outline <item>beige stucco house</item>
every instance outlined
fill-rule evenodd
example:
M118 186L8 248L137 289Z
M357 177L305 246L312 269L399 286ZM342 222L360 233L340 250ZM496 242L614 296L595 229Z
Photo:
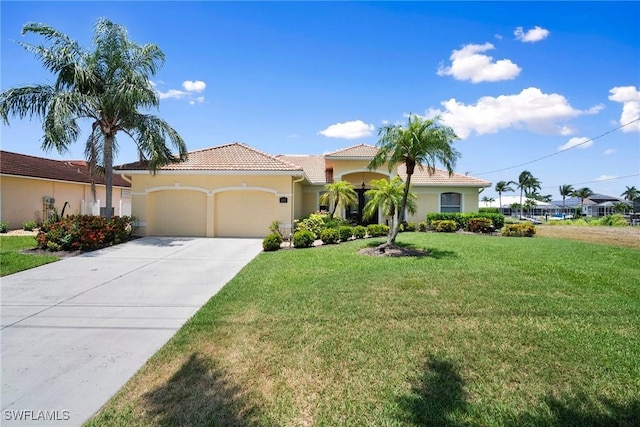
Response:
M338 180L353 182L359 197L359 204L340 215L362 224L362 210L366 201L364 193L370 187L371 179L390 178L396 175L406 179L402 166L391 172L385 167L371 172L367 166L377 152L377 147L363 144L357 145L323 155L269 155L239 142L191 152L186 162L164 166L155 174L151 174L143 162L122 165L115 168L131 185L132 214L139 219L138 234L220 237L263 237L269 233L269 226L276 219L282 224L282 231L288 234L295 220L327 207L320 206L319 200L325 184ZM412 177L413 191L418 195L418 212L406 220L416 222L423 221L429 212L473 212L478 210L478 195L480 190L491 185L488 181L460 174L449 175L440 169L430 177L426 171L418 170ZM385 218L379 216L374 222L384 223Z
M105 198L105 188L104 181L97 180L95 200L92 194L90 176L85 161L53 160L5 151L0 151L0 220L9 223L8 229L21 229L24 222L31 221L38 223L47 218L55 207L60 214L66 201L65 214L104 214ZM130 183L118 175L114 176L113 197L113 213L120 216L131 214L130 193Z

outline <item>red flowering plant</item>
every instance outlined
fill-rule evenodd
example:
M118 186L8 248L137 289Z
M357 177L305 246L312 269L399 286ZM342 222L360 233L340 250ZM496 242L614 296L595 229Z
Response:
M38 248L55 251L62 250L68 251L79 250L86 251L98 249L128 241L132 237L134 217L129 216L113 217L109 220L99 216L83 215L73 215L54 221L47 221L43 223L36 237Z

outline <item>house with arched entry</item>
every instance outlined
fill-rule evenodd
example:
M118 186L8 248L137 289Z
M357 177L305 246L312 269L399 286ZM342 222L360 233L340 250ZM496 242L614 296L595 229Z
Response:
M320 204L320 197L326 184L339 180L348 181L354 185L358 198L358 205L338 213L341 217L349 219L355 223L366 223L362 211L367 201L366 194L372 179L390 179L397 175L406 180L406 174L402 165L391 171L385 166L375 170L369 170L368 165L377 152L376 146L361 144L322 155L271 155L240 143L233 143L191 152L186 162L164 166L154 174L150 174L144 161L115 167L115 171L131 182L132 214L139 220L139 233L143 235L168 235L222 237L263 237L269 233L269 225L276 219L284 229L291 229L294 221L316 211L331 208ZM417 196L417 212L406 220L414 222L424 221L429 212L474 212L478 211L479 193L483 188L491 186L491 182L460 174L449 176L446 171L437 169L432 176L418 168L412 177L413 191ZM386 220L380 215L368 221L382 223Z

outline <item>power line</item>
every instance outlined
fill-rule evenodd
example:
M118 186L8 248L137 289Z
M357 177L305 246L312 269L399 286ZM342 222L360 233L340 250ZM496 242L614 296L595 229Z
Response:
M486 172L478 173L469 173L476 176L485 175L500 172L516 168L530 164L562 153L598 139L634 123L640 120L640 117L639 117L627 123L626 123L597 136L586 140L582 142L567 148L563 149L551 154L529 161L509 167L501 169Z
M619 177L615 177L598 180L589 181L570 184L568 185L574 186L593 183L597 183L610 181L623 179L640 176L640 173L636 174L633 174ZM540 188L555 188L559 187L559 185L557 186L545 186Z

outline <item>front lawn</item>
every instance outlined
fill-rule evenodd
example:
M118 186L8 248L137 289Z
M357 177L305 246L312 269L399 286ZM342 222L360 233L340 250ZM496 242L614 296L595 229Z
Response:
M367 240L317 248L262 253L214 297L165 345L88 425L140 425L409 426L638 425L640 421L640 252L634 249L547 238L513 238L455 234L401 233L398 242L432 250L432 256L421 258L378 258L359 255L356 250L375 242Z
M26 249L32 249L36 247L36 239L32 236L5 236L0 236L0 276L5 276L20 271L32 268L58 260L57 257L49 255L28 254L21 252Z

